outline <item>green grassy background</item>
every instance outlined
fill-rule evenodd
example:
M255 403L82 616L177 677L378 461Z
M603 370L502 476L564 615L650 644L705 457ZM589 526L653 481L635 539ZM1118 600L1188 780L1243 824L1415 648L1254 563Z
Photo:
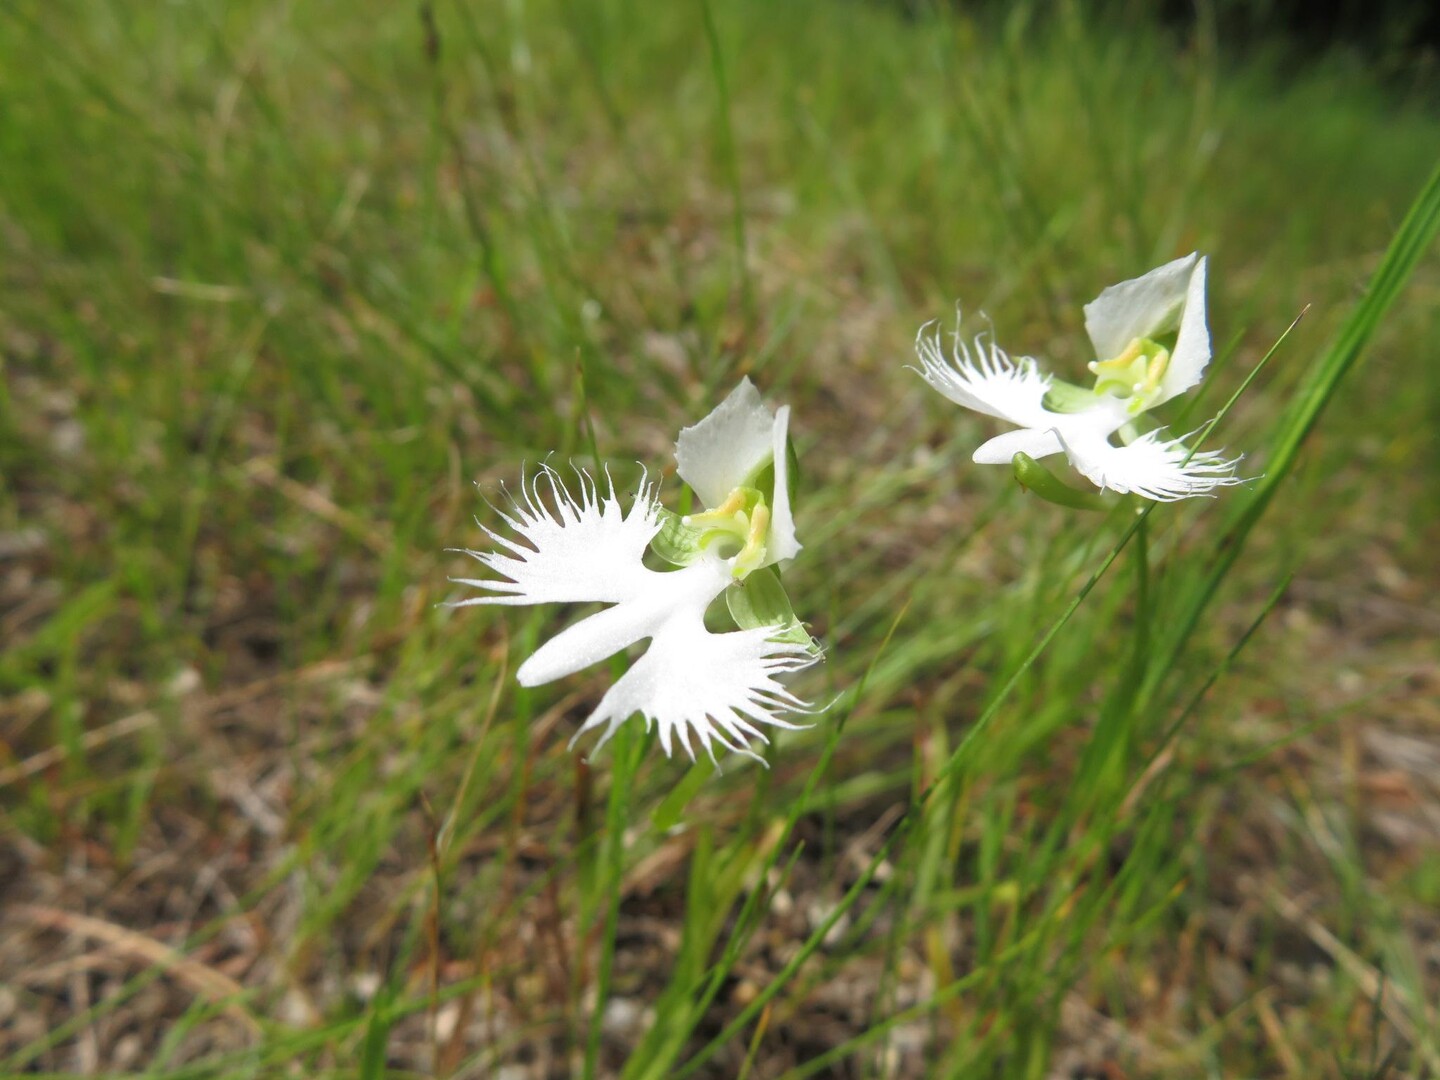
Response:
M1434 94L1376 83L1355 60L1234 59L1205 22L1164 32L1069 5L1016 5L994 21L857 3L629 6L609 3L18 2L0 10L0 1072L166 1076L1345 1077L1440 1075L1436 904L1440 902L1440 701L1434 555L1440 487L1440 272L1433 255L1436 190L1402 229L1440 148ZM803 472L790 595L828 653L796 689L833 706L813 729L777 740L767 772L735 759L717 776L662 757L635 725L588 766L565 743L614 674L605 666L532 692L515 685L513 668L565 613L438 608L503 483L540 459L590 461L591 439L623 483L663 466L672 507L671 444L745 374L787 404ZM1309 311L1214 433L1257 485L1133 518L1129 504L1086 516L1038 501L968 454L994 427L952 408L903 368L921 321L984 310L1003 344L1078 378L1087 357L1079 307L1104 286L1196 248L1210 254L1214 377L1165 417L1186 431L1217 413L1302 308ZM1371 346L1289 468L1306 401L1326 400L1363 337ZM1117 545L1122 553L1032 664L1026 659Z

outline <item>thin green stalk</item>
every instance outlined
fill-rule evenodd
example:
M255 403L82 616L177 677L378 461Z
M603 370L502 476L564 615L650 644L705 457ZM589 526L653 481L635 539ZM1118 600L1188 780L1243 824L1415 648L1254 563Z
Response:
M634 792L634 780L646 740L637 736L634 725L622 725L615 737L614 763L606 817L606 905L595 991L595 1002L590 1018L584 1064L585 1080L593 1080L597 1072L604 1013L611 986L624 865L625 831L630 818L630 807Z
M999 711L1021 680L1068 622L1138 531L1158 504L1151 502L1140 511L1131 525L1067 606L1036 643L1016 670L1012 672L997 694L961 740L935 783L922 796L922 801L941 780L958 772L974 751L977 741L989 728Z
M1172 724L1168 727L1146 759L1145 767L1138 773L1127 791L1126 800L1131 800L1134 793L1144 780L1149 770L1171 743L1198 708L1209 691L1222 676L1229 671L1240 654L1258 631L1288 589L1293 579L1293 574L1288 574L1271 594L1256 616L1237 640L1225 658L1215 668L1195 692Z
M827 770L845 726L909 607L908 602L896 616L845 708L838 717L815 768L811 770L801 794L793 801L780 834L760 876L761 881L778 860L781 848L807 805L814 786ZM739 931L748 926L763 889L752 890L736 919L737 930L727 943L726 950L713 970L698 1007L691 1012L691 1029L698 1023L737 959L748 934ZM699 1068L783 988L789 976L782 971L722 1034L711 1041L677 1073L670 1074L676 1080L681 1080ZM801 955L808 956L819 946L828 930L859 896L859 890L853 890L839 904L825 926L813 933L802 948ZM897 829L883 845L881 851L867 867L862 877L866 882L872 877L901 830Z
M819 947L830 930L858 899L897 843L913 830L932 794L943 782L958 775L981 734L986 731L1011 693L1102 578L1157 504L1151 503L1144 508L1094 573L1008 679L999 692L968 731L933 782L911 803L903 817L829 916L812 932L792 959L730 1024L695 1055L673 1078L680 1080L692 1075L738 1032L744 1029L761 1009L774 998L799 968Z
M1148 532L1146 520L1141 518L1136 531L1134 552L1132 556L1136 573L1136 582L1132 664L1136 679L1146 670L1150 648L1150 632L1152 620L1152 600Z

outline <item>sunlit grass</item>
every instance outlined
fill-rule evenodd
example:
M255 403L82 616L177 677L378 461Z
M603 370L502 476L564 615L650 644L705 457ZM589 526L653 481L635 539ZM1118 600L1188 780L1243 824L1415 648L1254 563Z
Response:
M1254 59L1241 67L1199 29L1175 36L1022 6L998 24L871 5L709 4L632 13L622 4L290 5L18 3L0 24L0 797L4 804L1 1069L146 1071L149 1076L457 1075L799 1076L1039 1076L1113 1061L1134 1076L1350 1076L1438 1069L1424 910L1437 896L1423 823L1433 636L1437 291L1434 112L1329 61L1283 78ZM744 373L794 411L804 552L785 582L828 654L802 690L833 705L813 729L777 740L767 771L730 759L719 776L662 757L636 723L587 766L565 744L611 677L606 667L530 692L513 672L562 615L438 608L488 506L527 462L608 459L621 485L668 463L675 431L707 413ZM946 406L903 366L923 320L984 309L1012 347L1078 379L1087 360L1079 306L1108 284L1195 248L1210 254L1216 363L1199 400L1164 415L1184 432L1217 415L1303 308L1310 309L1213 434L1257 481L1212 501L1083 515L1039 501L968 455L995 428Z

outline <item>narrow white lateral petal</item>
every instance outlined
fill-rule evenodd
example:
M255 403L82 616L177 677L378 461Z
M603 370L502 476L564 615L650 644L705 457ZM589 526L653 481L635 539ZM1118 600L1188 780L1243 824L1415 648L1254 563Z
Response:
M721 748L755 757L748 743L767 740L762 727L794 728L785 714L809 711L809 705L786 690L778 677L811 665L815 661L803 646L774 642L767 637L775 630L763 628L714 634L704 628L703 611L678 607L655 635L650 648L605 695L575 736L602 725L605 731L595 749L604 744L625 720L637 713L658 727L661 747L669 756L676 741L693 760L692 736L713 760L717 743Z
M916 352L921 365L918 371L928 384L957 405L1028 428L1045 428L1054 416L1042 406L1051 378L1039 372L1033 359L1024 356L1015 362L1000 348L980 335L970 344L960 337L958 322L952 340L952 349L948 357L943 348L939 329L932 323L921 328L916 340Z
M514 514L500 514L524 545L485 529L499 550L489 552L465 551L500 578L452 579L494 594L458 601L455 606L478 604L525 605L558 602L617 602L645 592L655 574L643 566L642 555L661 526L652 484L642 480L629 513L623 513L612 483L602 495L595 481L584 473L578 474L579 498L573 496L553 469L545 467L527 481L522 480L522 499L514 504Z
M775 417L765 405L753 383L746 377L726 399L702 420L681 430L676 442L675 455L679 475L699 496L706 507L717 507L735 488L740 486L768 461L772 452Z
M612 655L642 639L655 636L677 612L696 613L700 619L712 600L726 588L731 579L724 564L715 559L702 559L688 567L676 571L656 572L645 569L645 588L612 607L580 620L539 647L517 670L517 681L528 687L542 685L578 671Z
M1044 430L1027 428L1001 434L985 442L974 452L972 461L982 464L1009 464L1015 455L1022 452L1036 459L1062 452L1063 447L1053 428Z
M1217 488L1245 482L1232 474L1239 459L1225 459L1221 453L1213 451L1197 453L1185 461L1189 452L1180 439L1166 439L1158 432L1150 432L1125 446L1112 446L1103 430L1073 428L1059 432L1068 457L1074 467L1100 488L1135 494L1158 501L1169 501L1210 494Z
M1135 338L1152 338L1175 329L1188 292L1198 255L1192 253L1136 278L1108 287L1093 301L1084 306L1086 327L1097 357L1101 361L1120 355Z
M1207 258L1202 257L1197 262L1189 278L1176 344L1162 378L1159 393L1151 403L1152 408L1183 393L1200 382L1212 356L1211 338L1207 322L1206 301Z
M776 413L772 434L772 449L774 464L774 488L768 539L766 543L766 565L791 559L803 548L796 536L788 485L788 456L786 447L790 406L783 406Z

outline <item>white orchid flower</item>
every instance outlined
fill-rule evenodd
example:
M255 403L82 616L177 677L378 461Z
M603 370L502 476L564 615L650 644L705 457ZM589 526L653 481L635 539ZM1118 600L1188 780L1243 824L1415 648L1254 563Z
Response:
M713 761L716 745L760 760L748 743L767 740L762 727L795 728L785 714L810 712L810 706L787 690L779 677L811 665L819 655L778 592L780 604L731 603L731 612L764 610L764 617L735 631L715 633L705 627L706 608L729 587L773 598L780 583L756 573L798 552L787 487L786 435L788 408L771 416L747 378L708 418L682 432L676 450L681 474L713 509L681 520L661 508L653 485L643 478L628 512L623 511L607 473L605 491L586 473L577 471L579 496L572 495L556 471L546 465L526 483L511 513L499 513L518 541L481 526L497 550L465 551L498 577L453 580L488 592L453 606L599 602L610 606L577 622L543 644L517 670L517 681L530 688L567 676L648 638L650 647L606 693L576 734L604 726L598 750L633 713L656 725L667 757L677 740L694 761L692 734ZM671 539L660 553L681 567L663 572L644 565L644 555L664 531Z
M750 571L792 559L799 551L790 504L787 446L789 407L784 406L772 414L747 376L722 404L701 421L680 431L675 452L679 475L708 507L704 513L687 516L682 523L705 533L705 544L737 541L742 545L733 562L735 576L744 577ZM768 505L757 483L767 469L773 470L772 500Z
M1074 467L1100 488L1166 501L1213 493L1214 489L1244 482L1232 474L1238 461L1215 451L1190 452L1183 438L1169 438L1159 429L1140 434L1134 424L1142 414L1199 384L1212 355L1206 318L1206 259L1193 253L1132 280L1109 287L1084 308L1087 328L1097 359L1088 365L1096 380L1092 391L1071 386L1041 372L1032 357L1014 360L983 334L966 344L956 327L950 356L944 355L938 330L927 334L933 323L921 328L916 344L922 378L954 403L1019 426L982 444L972 456L977 463L1009 463L1018 452L1037 459L1063 452Z

